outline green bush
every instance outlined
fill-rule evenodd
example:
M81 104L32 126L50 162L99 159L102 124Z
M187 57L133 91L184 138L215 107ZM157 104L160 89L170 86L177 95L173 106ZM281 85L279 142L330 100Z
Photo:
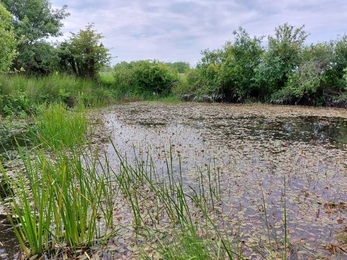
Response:
M132 63L123 62L116 65L115 64L114 71L114 79L115 79L114 83L115 89L119 94L120 97L120 95L127 96L131 96L135 91L136 82L135 79L134 71L133 67L134 67L136 63L132 62Z
M157 61L146 60L144 61L138 61L129 63L123 62L114 66L115 88L122 92L124 96L133 96L140 95L145 96L152 95L166 96L171 93L172 88L178 83L179 79L178 73L171 71L167 64Z
M168 66L161 62L155 61L139 61L134 68L134 73L136 84L136 88L141 92L145 93L152 92L156 94L162 95L166 95L171 93L171 88L177 83L178 79L177 73L175 74L171 72Z

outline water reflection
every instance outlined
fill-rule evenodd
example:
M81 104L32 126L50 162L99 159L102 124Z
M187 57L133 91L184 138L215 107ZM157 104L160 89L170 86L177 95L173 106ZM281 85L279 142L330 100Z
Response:
M339 145L347 143L347 123L346 119L338 118L307 117L301 117L288 120L283 124L283 132L287 134L287 140L297 140L301 141L310 142L314 141L320 143L328 143L339 146Z
M343 118L319 117L311 116L309 117L288 117L290 118L281 117L273 119L269 119L260 117L236 118L232 118L223 123L222 126L228 125L230 127L225 132L229 135L235 135L241 138L246 138L251 137L260 140L279 139L277 140L295 141L322 144L330 144L340 148L345 144L347 144L347 120ZM218 128L221 126L214 123L214 127Z

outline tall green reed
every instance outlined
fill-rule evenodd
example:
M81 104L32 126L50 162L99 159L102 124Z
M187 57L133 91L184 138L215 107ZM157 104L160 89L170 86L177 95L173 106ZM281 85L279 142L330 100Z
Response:
M30 256L32 254L40 254L44 251L49 251L50 247L50 235L51 216L50 211L52 207L46 207L46 205L52 205L52 191L42 183L47 182L46 176L42 177L35 173L36 165L25 153L20 147L19 149L20 155L24 165L24 171L19 174L15 177L6 172L5 168L1 164L1 172L4 179L8 186L12 187L13 193L10 195L14 197L11 202L6 202L4 206L7 211L8 216L23 251L26 256Z
M36 254L52 253L61 245L65 245L71 248L76 249L83 247L87 248L97 241L113 232L113 222L109 215L113 208L114 197L109 195L113 193L113 188L109 177L97 170L98 158L93 159L92 165L86 164L79 153L69 153L54 151L55 159L47 158L43 152L37 152L34 156L23 152L20 153L26 169L14 178L2 167L2 173L5 180L14 189L14 197L7 212L23 251L27 257ZM100 220L104 220L105 226L101 231ZM105 210L105 202L110 208Z

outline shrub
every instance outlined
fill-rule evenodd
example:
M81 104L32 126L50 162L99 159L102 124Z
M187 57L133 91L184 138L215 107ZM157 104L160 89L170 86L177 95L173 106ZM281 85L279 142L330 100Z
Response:
M155 61L147 60L128 63L124 62L117 64L114 68L115 87L118 91L122 92L124 96L128 95L132 96L137 95L148 96L148 94L153 95L153 94L162 96L166 96L171 93L173 87L178 83L179 79L178 73L171 71L167 64L154 60Z

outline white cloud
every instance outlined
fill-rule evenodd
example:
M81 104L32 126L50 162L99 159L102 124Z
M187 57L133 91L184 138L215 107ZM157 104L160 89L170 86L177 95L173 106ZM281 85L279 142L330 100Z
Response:
M147 59L157 59L165 61L187 61L193 64L201 58L200 51L207 48L214 49L221 48L227 40L232 40L232 32L241 26L252 36L257 36L273 34L276 27L287 22L297 27L305 24L305 30L310 33L309 42L329 41L337 38L338 34L342 35L346 33L345 18L347 14L347 2L340 0L331 1L325 0L285 0L281 1L265 0L175 0L168 1L156 0L150 0L146 1L138 0L119 1L105 0L96 1L76 0L69 3L62 0L52 0L52 4L56 9L67 3L71 16L64 20L64 31L68 37L70 32L75 32L84 28L89 23L94 23L96 30L104 36L103 43L110 49L113 56L119 56L113 62Z

